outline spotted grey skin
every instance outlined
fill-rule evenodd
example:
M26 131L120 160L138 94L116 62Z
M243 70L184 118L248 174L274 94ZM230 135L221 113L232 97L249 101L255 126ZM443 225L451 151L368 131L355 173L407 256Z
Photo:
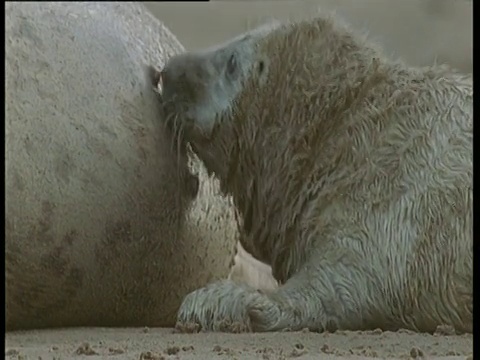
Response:
M307 328L317 330L381 328L387 330L402 328L433 332L439 324L449 324L461 332L472 332L473 201L472 180L473 97L471 76L457 74L446 67L416 68L386 58L377 47L335 18L320 16L302 21L261 27L214 48L172 57L163 70L163 97L172 122L206 166L219 180L223 192L231 196L242 220L241 242L244 249L272 267L272 273L282 286L265 294L231 281L222 281L194 291L185 298L178 313L178 324L197 322L205 330L223 330L225 322L240 324L253 331L272 331Z
M173 35L139 3L85 2L11 2L6 5L5 57L6 61L5 178L5 244L6 330L54 327L85 326L174 326L177 312L184 296L199 287L228 276L237 241L237 227L232 206L220 196L217 181L209 177L198 159L188 159L183 144L172 144L171 136L163 124L161 106L143 70L147 63L161 68L168 58L184 50Z

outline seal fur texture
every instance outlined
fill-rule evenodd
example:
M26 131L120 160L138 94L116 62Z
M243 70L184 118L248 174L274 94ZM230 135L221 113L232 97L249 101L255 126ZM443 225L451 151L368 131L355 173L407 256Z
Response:
M222 191L231 196L242 220L240 241L246 251L272 267L273 274L281 286L270 292L259 292L246 285L224 280L194 291L185 298L178 313L178 324L196 322L205 330L221 330L225 321L242 324L252 331L298 330L304 328L319 331L341 329L357 330L379 328L386 330L404 328L432 333L441 324L453 325L459 332L472 332L473 223L472 164L473 113L471 76L458 74L443 66L416 68L387 59L376 46L333 17L320 15L303 21L261 27L214 48L172 57L163 70L163 96L175 123L209 171L219 179Z

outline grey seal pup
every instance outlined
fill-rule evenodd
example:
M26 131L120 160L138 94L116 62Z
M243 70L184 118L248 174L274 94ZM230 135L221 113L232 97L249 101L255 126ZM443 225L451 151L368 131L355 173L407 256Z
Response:
M335 17L320 15L297 22L267 24L210 49L177 55L170 59L162 71L162 98L170 121L220 183L222 191L231 197L241 216L241 244L254 257L271 266L273 275L281 285L272 291L260 292L246 285L223 280L194 291L185 298L178 313L178 324L195 323L205 330L222 330L226 320L252 331L271 331L309 329L316 331L341 329L358 330L378 328L389 330L404 328L432 333L441 324L453 325L459 332L472 332L473 288L473 218L472 163L473 114L472 79L470 75L461 75L444 66L417 68L387 58L377 46Z

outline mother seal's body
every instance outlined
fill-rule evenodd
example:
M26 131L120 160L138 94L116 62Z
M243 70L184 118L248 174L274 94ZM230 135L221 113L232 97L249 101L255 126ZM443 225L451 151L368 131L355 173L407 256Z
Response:
M472 166L472 80L439 67L413 68L386 59L379 50L333 19L320 17L302 22L261 27L220 46L203 52L182 54L172 58L162 72L163 99L174 122L208 169L218 177L223 191L232 196L243 220L241 243L255 257L272 266L274 276L282 285L274 291L262 293L230 281L217 282L191 293L185 298L178 314L178 323L198 322L203 329L219 330L226 320L240 323L254 331L298 330L306 327L317 330L381 328L387 330L402 328L431 332L440 324L450 324L461 332L472 332L472 225L473 221Z
M6 5L6 178L5 236L6 330L33 328L79 326L174 326L178 309L184 296L197 288L228 276L238 234L234 211L229 201L219 194L218 181L209 177L198 159L175 158L170 136L161 122L161 110L158 100L143 72L145 64L162 66L167 58L184 50L178 40L140 4L103 2L11 2ZM199 175L200 187L197 182L190 170Z

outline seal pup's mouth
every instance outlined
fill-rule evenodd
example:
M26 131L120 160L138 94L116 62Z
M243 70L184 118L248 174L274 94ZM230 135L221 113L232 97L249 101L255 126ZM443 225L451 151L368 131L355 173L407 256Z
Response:
M187 155L188 151L187 143L182 135L183 130L179 129L179 125L181 122L177 121L177 117L175 113L167 111L165 107L168 103L164 98L163 93L163 81L164 75L161 69L159 70L153 66L146 66L145 72L148 80L153 87L153 91L157 94L160 100L162 116L165 120L163 122L168 132L173 135L172 140L172 149L176 155L179 162L183 161ZM199 189L199 177L187 170L186 172L178 174L179 178L183 185L184 190L193 198L197 196ZM179 164L178 169L182 168Z
M163 91L163 74L161 70L158 70L152 67L150 69L151 72L150 77L152 80L152 84L154 88L154 91L158 93L160 95L162 95Z
M183 115L180 120L180 112L174 108L178 106L177 97L171 98L165 95L164 87L165 79L165 69L160 70L152 66L148 66L146 71L148 79L151 83L153 90L159 97L162 107L165 125L176 137L184 132L185 128L188 127L193 126L194 120Z
M151 65L146 65L144 70L147 81L152 85L153 91L159 95L160 99L160 100L164 101L164 95L163 97L164 91L163 87L164 79L164 73L163 69L161 70Z

